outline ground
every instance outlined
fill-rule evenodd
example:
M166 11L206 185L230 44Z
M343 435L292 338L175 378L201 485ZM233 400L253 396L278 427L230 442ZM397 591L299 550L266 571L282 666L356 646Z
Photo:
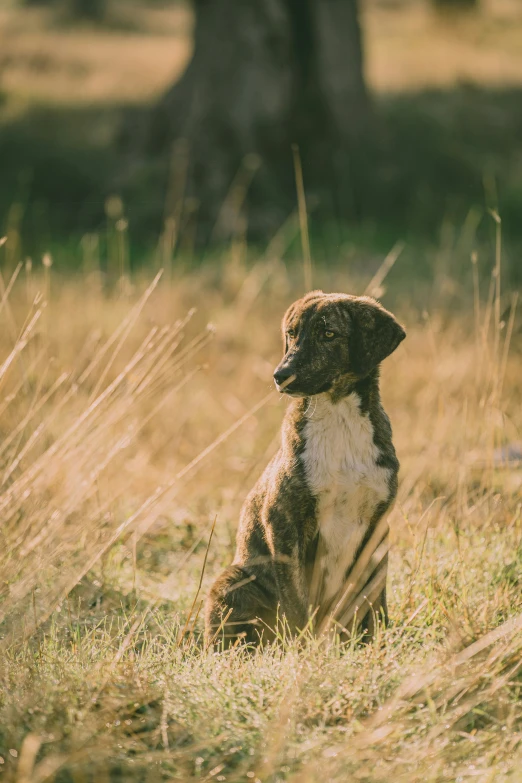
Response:
M391 515L390 628L368 647L313 640L299 645L282 635L279 644L250 655L239 649L217 655L202 647L201 603L212 579L232 557L239 508L248 490L277 445L285 403L271 388L271 373L280 355L279 319L287 304L302 292L302 269L270 255L247 265L238 247L210 268L157 281L114 279L112 291L102 290L96 271L68 281L47 265L43 275L23 269L2 309L0 426L2 478L2 689L0 705L0 774L6 780L318 780L422 780L518 780L522 723L519 668L522 643L520 461L521 330L509 291L488 297L486 279L473 301L473 271L459 281L443 275L430 287L415 285L406 293L398 259L381 288L386 303L408 328L408 339L383 366L382 388L402 466L398 501ZM376 265L365 276L348 268L314 269L314 283L328 290L364 292ZM193 306L197 309L185 326L179 323Z

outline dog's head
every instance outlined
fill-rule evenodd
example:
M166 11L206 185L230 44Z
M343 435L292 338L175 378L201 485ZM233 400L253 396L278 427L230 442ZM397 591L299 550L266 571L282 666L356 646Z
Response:
M313 291L290 306L284 317L282 325L285 355L273 374L278 390L292 396L305 397L329 391L342 396L354 383L366 377L389 355L394 351L405 336L405 331L392 314L385 309L375 299L342 294L326 294L321 291Z

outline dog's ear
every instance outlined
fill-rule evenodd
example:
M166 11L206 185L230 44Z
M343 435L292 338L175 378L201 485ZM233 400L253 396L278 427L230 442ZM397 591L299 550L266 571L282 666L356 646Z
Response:
M393 315L384 308L375 300L369 297L359 297L349 302L349 313L352 324L352 330L350 340L350 368L358 377L365 377L397 348L406 335L405 331Z

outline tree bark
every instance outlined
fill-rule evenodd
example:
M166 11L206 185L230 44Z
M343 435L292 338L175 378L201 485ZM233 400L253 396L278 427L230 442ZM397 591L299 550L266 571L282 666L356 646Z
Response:
M226 238L235 232L239 215L248 209L248 224L255 234L271 232L296 206L292 145L299 145L308 197L320 204L335 198L338 210L353 212L357 207L357 182L361 148L366 144L370 120L370 107L363 75L363 60L357 0L195 0L194 56L181 80L170 89L155 110L147 138L148 153L163 154L179 139L187 139L188 150L185 195L198 202L199 229L208 236L211 230Z
M101 21L104 17L106 13L106 0L68 0L68 8L69 12L74 18L85 19L92 21Z

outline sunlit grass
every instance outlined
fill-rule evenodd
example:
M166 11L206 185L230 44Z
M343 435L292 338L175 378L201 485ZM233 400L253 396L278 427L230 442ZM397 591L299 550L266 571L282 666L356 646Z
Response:
M444 307L451 279L441 277L431 294L384 299L408 327L408 339L383 367L382 390L402 466L398 501L391 515L390 626L373 645L340 647L336 640L291 641L282 627L278 644L249 655L239 648L217 656L202 647L201 602L212 578L232 556L238 512L245 495L275 449L285 403L271 390L271 372L280 354L279 320L286 305L302 291L301 271L264 257L248 267L235 255L188 275L110 282L94 274L62 280L52 266L19 268L0 306L0 507L2 511L0 753L4 780L348 780L507 780L508 770L517 770L522 718L519 699L522 634L521 472L515 460L503 461L499 447L521 440L520 324L511 292L481 284L473 303L473 279ZM335 268L314 270L314 285L361 293L369 282Z

